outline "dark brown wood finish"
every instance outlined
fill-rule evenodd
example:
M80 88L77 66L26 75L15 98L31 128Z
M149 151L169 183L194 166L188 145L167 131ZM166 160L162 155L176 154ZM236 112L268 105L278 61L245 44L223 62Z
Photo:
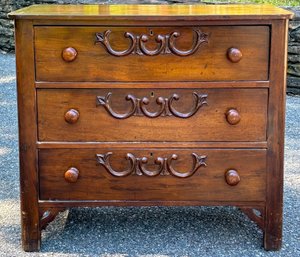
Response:
M112 27L137 26L137 22L131 19L121 20L110 19L104 20L86 20L86 21L74 19L75 20L55 20L37 19L33 19L33 26L50 26L48 25L56 26L89 26ZM199 27L199 23L202 26L224 26L224 21L226 21L226 26L248 26L252 25L257 26L259 25L264 26L271 26L272 22L271 20L263 20L265 19L256 20L252 19L246 20L247 19L231 20L204 20L200 22L195 19L190 20L180 20L180 27L184 26L189 27ZM142 20L138 22L138 25L142 27L161 27L162 21L157 18L156 20ZM178 26L179 20L171 20L163 22L164 26L169 27L174 27Z
M282 220L284 108L287 32L287 19L293 16L290 12L267 5L224 5L218 6L196 5L88 5L37 5L13 12L9 15L16 19L16 44L20 149L22 239L24 251L37 251L40 247L40 232L60 212L70 207L83 206L226 205L237 206L264 231L264 247L268 250L279 250L282 239Z
M77 122L80 116L79 112L77 110L73 109L69 109L65 114L64 117L66 122L70 124L73 124Z
M109 149L98 148L100 149L44 149L39 151L40 175L40 200L98 200L127 200L180 201L190 200L197 201L238 201L243 199L247 201L265 201L266 150L190 149L135 149L129 148L125 150L113 149L110 158L106 163L114 172L107 170L104 164L100 164L97 155L105 155ZM193 152L203 159L198 164L202 163L196 171L188 177L180 177L176 174L172 175L168 168L160 164L160 158L166 158L170 161L175 153L178 157L169 165L182 175L194 169L196 164L192 156ZM225 179L225 172L230 169L234 169L240 173L241 181L236 186L228 185ZM70 167L74 167L79 170L80 176L75 183L68 183L64 177L65 171ZM132 157L143 159L148 158L137 170ZM156 177L148 173L157 173ZM158 172L162 166L162 172Z
M250 208L245 207L241 207L240 209L248 218L256 223L258 227L264 231L265 227L265 208L260 207Z
M267 198L265 214L264 247L268 250L276 250L281 248L282 240L282 222L283 200L283 179L284 157L284 142L285 120L285 103L286 83L287 43L288 21L285 20L281 21L274 21L272 28L271 46L270 75L270 82L271 84L269 93L268 116L268 151L267 174Z
M94 44L102 44L108 53L111 55L118 57L126 56L132 54L143 55L148 56L152 56L168 54L173 54L179 56L188 56L194 54L199 48L201 44L208 43L208 34L203 32L198 28L192 29L193 34L192 43L192 47L188 50L181 50L176 47L176 38L180 37L181 33L176 30L167 34L159 34L154 36L153 28L149 30L149 34L135 34L128 32L128 31L124 33L124 37L130 39L130 44L127 49L121 51L117 51L112 48L110 41L110 35L112 32L110 29L100 32L95 33L96 39ZM148 45L151 41L154 38L157 44L156 49L152 50L146 47L148 42Z
M155 87L163 89L180 88L226 88L269 88L269 81L239 81L238 83L234 81L228 81L216 82L212 81L198 82L190 82L187 81L183 82L155 82ZM119 82L44 82L36 81L35 84L37 88L63 88L70 89L81 88L79 89L88 88L86 89L95 88L109 88L107 89L116 88L153 88L153 82L127 82L123 83Z
M33 34L33 27L31 21L25 21L15 20L16 51L17 83L18 112L19 130L19 146L20 168L21 213L22 235L22 243L24 251L36 251L40 249L40 238L39 209L38 204L39 186L37 166L37 153L36 149L37 133L36 104L34 82L34 57Z
M234 63L236 63L240 61L242 59L243 55L241 51L239 49L235 48L229 48L227 52L227 56L230 61Z
M198 27L111 27L92 26L86 27L76 26L36 26L35 31L36 77L38 81L168 81L206 81L251 80L268 80L269 40L269 26L204 26L199 28L207 35L207 42L200 45L197 51L188 56L179 56L184 54L174 54L170 46L167 53L149 57L136 49L133 34L138 34L139 36L153 34L146 44L148 48L155 52L159 44L163 46L163 39L155 40L155 36L175 33L181 33L176 40L177 51L188 51L193 44L194 34ZM62 59L62 48L75 48L78 53L75 61L67 62ZM227 57L227 51L235 45L243 54L242 60L232 62ZM112 32L109 36L110 49L115 49L108 53L107 48L100 44L97 35L108 30ZM130 54L134 51L141 54Z
M53 206L49 208L45 207L47 208L40 207L39 209L40 211L40 230L46 229L46 228L49 224L50 223L54 220L59 213L60 212L62 212L66 210L66 208L62 207L53 207Z
M232 186L236 186L240 181L241 179L239 174L238 171L232 169L225 171L225 179L228 185Z
M182 142L184 141L178 142L66 142L56 141L52 142L46 141L40 142L40 140L37 144L37 148L42 149L56 149L71 148L76 149L87 148L96 148L100 147L105 148L129 148L136 147L145 148L150 146L154 148L218 148L216 149L225 148L250 149L267 149L267 141L255 142Z
M66 181L70 183L74 183L78 180L79 174L79 170L77 168L73 167L69 168L64 174L64 177Z
M241 119L241 115L239 113L236 109L229 109L226 113L226 119L229 124L234 125L238 124L239 123Z
M76 207L83 207L90 206L88 207L111 206L116 206L120 207L129 206L185 206L236 206L242 208L247 208L250 206L253 208L264 208L265 204L265 201L216 201L208 200L210 201L205 200L197 201L177 201L155 200L143 201L137 200L133 201L129 200L123 201L125 200L64 200L39 200L39 204L41 208L63 207L67 208Z
M62 59L67 62L71 62L75 60L77 56L78 53L77 50L71 47L66 47L68 48L63 49L62 54Z
M165 90L153 88L152 90L140 89L115 89L111 90L91 89L76 89L72 90L64 89L57 90L51 89L37 90L38 105L39 141L133 141L137 142L160 141L266 141L267 93L267 89L187 89ZM164 110L162 103L157 103L157 98L170 98L175 94L180 95L179 101L173 100L171 106L180 113L187 114L193 111L194 115L188 118L181 118L179 114L168 112L169 115L152 115L160 117L152 118L150 113L159 114L159 110ZM66 110L75 109L80 113L80 119L74 124L67 123L64 117ZM136 102L133 98L145 99L146 96L151 102L149 105L143 104L147 115L141 111L136 113L134 107ZM109 111L98 103L98 96L105 96L112 91L109 107L113 110ZM238 111L241 118L238 124L230 125L236 121L230 119L226 113L231 109ZM195 97L194 92L208 96L203 99ZM200 107L196 108L198 100L202 101ZM120 131L126 131L125 135ZM112 116L111 112L117 113Z

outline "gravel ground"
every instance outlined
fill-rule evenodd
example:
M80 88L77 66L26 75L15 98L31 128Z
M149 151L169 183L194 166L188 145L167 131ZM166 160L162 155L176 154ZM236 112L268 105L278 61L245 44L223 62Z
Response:
M283 247L280 252L265 252L262 247L262 232L243 214L233 207L153 207L131 208L75 208L60 214L55 221L50 224L42 234L42 245L40 253L26 253L21 250L20 233L18 160L18 139L16 105L15 72L14 55L8 54L0 54L0 218L0 256L88 256L127 257L131 256L156 257L183 256L187 257L214 256L282 256L295 257L300 256L300 136L300 97L287 96L287 112L285 164Z

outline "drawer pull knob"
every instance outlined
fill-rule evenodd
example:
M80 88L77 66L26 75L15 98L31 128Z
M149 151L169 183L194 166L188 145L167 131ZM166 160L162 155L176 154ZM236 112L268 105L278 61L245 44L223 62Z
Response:
M173 101L178 101L180 98L178 94L174 94L168 98L160 97L162 96L156 98L156 102L160 107L158 111L152 112L148 111L146 107L150 102L149 98L145 97L141 99L134 96L130 94L125 97L126 101L131 101L131 106L130 110L121 114L114 111L111 106L110 101L112 94L110 91L106 96L97 96L96 106L103 106L109 114L113 117L117 119L124 119L128 118L132 116L145 116L149 118L155 118L160 116L164 117L165 116L174 116L180 118L188 118L196 114L200 107L207 104L207 94L200 94L196 92L193 92L194 100L194 105L190 111L186 113L182 113L176 110L173 105Z
M240 122L241 118L239 112L235 109L231 109L227 111L226 115L226 119L229 124L234 125L238 124Z
M192 153L193 161L193 166L191 170L184 172L180 172L175 170L172 166L172 162L178 159L178 155L174 154L169 158L157 157L153 163L159 167L155 170L148 170L146 166L148 162L148 158L146 157L136 158L132 153L127 153L126 158L129 162L129 166L126 170L122 171L117 171L112 168L110 162L110 156L114 153L109 152L104 154L96 154L97 162L101 165L112 175L118 177L123 177L127 176L131 174L140 175L144 175L150 177L161 175L172 175L179 178L186 178L191 176L202 166L207 166L206 162L206 156L200 156L196 153Z
M176 38L180 37L180 32L175 31L164 35L159 34L155 37L155 41L157 45L156 49L152 50L147 49L146 44L153 35L153 31L150 31L149 35L144 34L138 35L128 32L124 32L124 37L130 39L130 44L128 48L122 51L117 51L112 48L109 39L109 37L112 32L111 30L107 30L101 33L96 33L95 35L96 37L95 44L102 44L108 53L112 55L117 57L126 56L130 54L133 54L149 56L153 56L161 54L170 54L172 53L178 56L187 56L191 55L197 51L201 44L208 43L208 36L205 32L204 34L200 29L193 30L193 34L194 32L192 45L189 50L180 50L176 48Z
M62 56L63 60L67 62L71 62L75 60L77 56L77 50L75 48L71 47L69 47L65 48L62 52Z
M228 185L232 186L236 186L240 181L240 177L237 171L235 170L231 169L227 171L226 171L225 175L225 179Z
M234 63L235 63L239 62L242 58L242 53L239 49L235 48L229 48L227 52L227 56L230 61Z
M74 109L71 109L66 112L64 118L65 116L65 121L69 123L69 124L73 124L77 122L79 118L80 115L78 111Z
M64 177L67 182L71 183L75 183L77 181L79 174L79 170L77 168L73 167L70 168L65 172Z

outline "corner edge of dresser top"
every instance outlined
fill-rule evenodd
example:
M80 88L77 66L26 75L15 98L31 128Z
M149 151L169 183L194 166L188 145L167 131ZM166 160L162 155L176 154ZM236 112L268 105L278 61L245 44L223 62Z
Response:
M108 5L104 4L80 4L76 5L58 4L36 4L8 13L9 19L68 19L72 18L77 19L83 18L88 19L102 19L110 17L118 19L126 18L137 19L141 19L144 17L157 17L161 18L166 17L170 18L183 17L192 17L196 19L210 19L218 17L222 17L222 19L239 19L243 18L252 19L259 18L290 19L294 16L294 13L288 10L268 4L229 4L225 5L185 4L168 5L164 4L112 4Z

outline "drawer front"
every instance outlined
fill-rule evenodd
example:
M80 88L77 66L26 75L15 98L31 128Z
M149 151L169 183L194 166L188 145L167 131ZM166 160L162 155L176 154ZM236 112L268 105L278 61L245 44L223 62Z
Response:
M266 155L266 150L241 150L189 149L125 149L102 149L43 149L39 151L40 200L146 200L161 201L165 200L184 201L202 200L209 201L265 201Z
M37 81L209 81L268 80L269 52L269 36L270 32L268 26L214 26L192 27L119 27L88 26L84 27L40 26L35 28L35 45L36 77Z
M152 89L37 89L38 113L38 137L40 141L100 141L104 142L115 141L250 141L266 141L267 101L268 89L161 89L155 88Z

